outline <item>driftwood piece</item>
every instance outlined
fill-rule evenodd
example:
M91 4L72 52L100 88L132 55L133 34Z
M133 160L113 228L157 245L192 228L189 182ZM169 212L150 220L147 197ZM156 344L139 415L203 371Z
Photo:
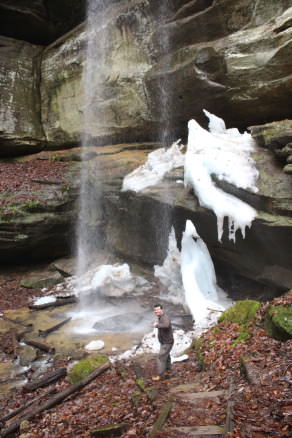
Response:
M72 319L71 317L70 317L66 319L53 326L45 330L39 330L39 336L45 337L46 336L50 333L58 329L64 325Z
M46 396L57 392L55 388L50 388L46 393L39 396L29 401L23 405L13 410L4 416L0 418L0 423L3 423L14 417L25 410L32 406L33 404L38 403L40 399Z
M41 310L54 307L63 306L68 304L77 303L78 301L77 297L72 295L73 296L63 297L57 297L55 301L54 302L50 302L38 305L34 305L34 304L27 306L32 310Z
M129 424L125 423L117 423L119 424L115 424L104 426L98 427L95 429L90 431L90 435L93 437L98 438L109 438L118 437L122 435L130 426Z
M23 340L27 345L31 345L32 346L48 353L53 353L55 352L55 348L48 345L40 342L33 339L28 338L24 338Z
M23 416L13 423L6 428L0 431L0 437L6 437L10 434L18 430L20 425L22 421L31 419L35 416L44 411L51 408L67 398L68 397L75 392L81 389L93 380L98 376L105 371L111 367L110 362L106 362L106 363L97 368L89 375L83 379L60 392L48 400L38 405L34 410Z
M67 372L66 368L60 368L52 372L48 373L39 379L29 382L23 386L23 391L28 391L26 392L32 391L38 388L49 385L67 374Z
M33 179L29 180L34 183L42 184L47 185L62 185L62 181L52 180Z
M153 438L156 434L156 433L160 432L169 415L173 405L173 402L168 400L161 410L159 415L153 426L151 431L149 435L148 434L148 438Z

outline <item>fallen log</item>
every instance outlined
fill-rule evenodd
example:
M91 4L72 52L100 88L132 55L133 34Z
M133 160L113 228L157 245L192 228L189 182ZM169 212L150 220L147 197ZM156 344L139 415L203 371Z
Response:
M33 325L32 325L23 331L16 334L17 340L20 341L26 334L31 333L33 329Z
M148 438L153 438L156 434L162 430L163 426L167 419L173 406L173 402L169 400L166 403L162 408L158 417L154 424L150 433L148 436Z
M13 410L4 416L0 418L0 423L3 423L14 417L25 410L30 407L34 404L39 402L40 399L45 397L46 396L57 392L55 388L50 388L46 393L39 396L29 401L23 405Z
M93 437L98 438L103 438L110 437L108 438L118 437L122 435L130 426L129 424L125 423L117 423L119 424L115 424L104 426L102 426L90 431L90 435Z
M42 184L47 185L62 185L62 181L56 180L50 180L34 179L29 180L34 183Z
M29 392L41 387L46 386L54 382L67 374L67 372L66 368L61 368L52 372L48 373L39 379L26 383L23 387L23 391Z
M43 403L39 404L33 411L23 416L13 423L6 428L0 431L0 437L6 437L10 434L18 430L20 425L22 421L31 419L35 416L44 411L51 408L67 398L68 397L75 392L81 389L93 380L98 376L105 371L110 368L111 365L110 362L106 362L106 363L97 368L89 375L78 382L70 386Z
M57 297L55 301L42 304L38 305L34 304L28 305L29 309L34 310L41 310L53 307L63 306L68 304L77 303L78 301L77 297L75 296L70 296L68 297Z
M39 330L39 336L45 337L46 336L50 333L58 329L64 325L72 319L70 316L69 318L68 318L53 326L45 330Z
M34 339L23 338L23 341L28 345L30 345L48 353L53 353L55 352L55 348L43 343L33 340Z

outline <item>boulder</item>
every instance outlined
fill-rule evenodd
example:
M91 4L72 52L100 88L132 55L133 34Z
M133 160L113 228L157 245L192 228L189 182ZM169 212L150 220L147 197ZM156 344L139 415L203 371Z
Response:
M42 272L37 275L29 276L21 280L20 285L21 287L28 288L36 289L41 288L49 288L64 281L64 278L60 273L56 272Z
M266 313L266 329L269 334L276 339L281 341L285 341L292 338L292 305L283 306L279 305L277 306L269 306Z

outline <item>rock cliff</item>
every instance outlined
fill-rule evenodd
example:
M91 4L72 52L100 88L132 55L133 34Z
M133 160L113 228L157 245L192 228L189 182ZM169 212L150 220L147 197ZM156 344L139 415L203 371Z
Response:
M292 9L289 0L267 1L218 0L210 1L172 1L165 5L157 7L152 0L113 1L104 12L97 11L95 32L102 43L106 56L96 67L100 80L100 87L92 91L96 112L105 116L105 123L92 122L88 126L93 143L99 144L132 141L155 140L165 123L176 138L185 135L186 122L193 117L203 124L202 107L224 118L229 126L245 127L292 117L292 111L288 96L291 89L291 23ZM79 142L83 129L82 115L84 111L82 73L86 65L86 41L88 36L82 24L45 48L2 37L0 83L4 98L1 103L1 118L0 156L6 154L8 135L10 144L19 147L19 139L27 145L27 137L47 148L61 148ZM17 80L21 81L24 87L19 87ZM101 13L106 14L101 22ZM22 120L16 123L15 118Z

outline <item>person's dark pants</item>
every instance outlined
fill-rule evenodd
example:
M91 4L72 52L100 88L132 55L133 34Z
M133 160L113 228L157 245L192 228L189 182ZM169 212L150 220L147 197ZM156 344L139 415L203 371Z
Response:
M160 350L157 359L157 361L158 375L162 376L166 371L170 371L171 367L171 365L170 352L173 346L173 343L169 344L160 344Z

